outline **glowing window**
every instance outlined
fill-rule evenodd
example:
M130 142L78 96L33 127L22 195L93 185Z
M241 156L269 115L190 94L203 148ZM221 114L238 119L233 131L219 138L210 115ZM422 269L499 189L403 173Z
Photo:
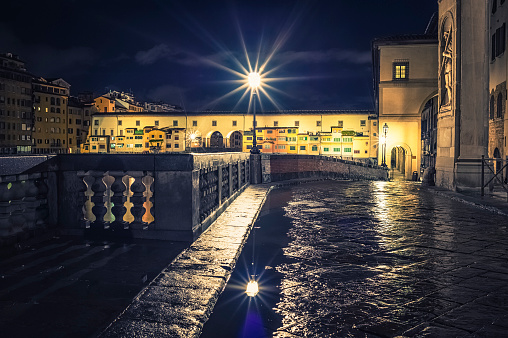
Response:
M396 80L407 80L409 77L409 62L394 62L393 65L393 79Z

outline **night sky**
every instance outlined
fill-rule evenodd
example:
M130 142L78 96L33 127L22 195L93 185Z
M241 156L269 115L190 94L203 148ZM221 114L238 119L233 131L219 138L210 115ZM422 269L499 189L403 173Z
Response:
M60 77L70 83L72 95L87 90L99 95L111 90L132 91L139 100L160 100L181 106L189 111L206 109L219 110L246 110L248 99L236 105L244 92L238 92L221 100L216 100L240 85L231 81L240 78L216 65L220 65L237 71L242 71L232 58L237 58L243 65L247 64L242 45L242 36L253 65L258 51L262 62L276 49L265 70L273 70L267 77L285 79L269 83L278 90L267 90L278 106L275 106L262 94L263 109L373 109L371 57L371 41L375 38L398 34L423 33L431 16L438 9L437 0L389 0L241 1L173 1L169 0L109 1L54 0L33 2L12 1L2 4L2 15L0 21L0 52L18 54L27 64L27 69L33 74L47 78Z

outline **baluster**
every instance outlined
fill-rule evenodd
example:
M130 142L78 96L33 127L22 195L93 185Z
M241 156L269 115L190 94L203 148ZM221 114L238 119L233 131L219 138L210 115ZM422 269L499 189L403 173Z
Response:
M39 205L36 209L36 224L38 228L45 228L47 225L47 220L49 216L48 196L49 189L45 181L44 176L39 177L41 178L36 179L34 183L38 190L37 199Z
M96 218L92 211L94 204L92 201L92 196L94 196L94 191L93 193L92 187L96 179L88 172L83 176L83 182L86 187L84 194L85 202L83 206L83 211L84 219L86 223L86 228L90 228L90 223L95 222Z
M222 203L230 196L229 185L229 166L225 165L222 169L218 169L222 171L222 182L220 182L222 186L221 189L221 203Z
M131 212L131 210L133 205L131 201L131 198L133 194L131 190L131 185L134 181L133 177L129 175L125 175L122 179L122 182L125 184L126 188L124 195L126 197L126 201L124 204L126 208L126 212L124 216L124 220L127 224L124 228L124 230L128 228L130 223L134 222L134 217Z
M104 216L104 227L105 229L109 229L110 225L115 219L111 209L112 209L112 203L111 198L113 194L112 189L111 191L111 186L115 180L114 177L109 174L109 172L106 172L105 176L103 177L103 181L106 187L106 189L104 193L104 205L106 208L106 213Z
M105 224L104 215L106 214L107 210L104 204L104 194L106 190L107 186L103 180L104 174L102 171L92 171L91 174L95 180L94 181L91 188L94 195L91 198L91 202L94 204L92 208L93 213L96 218L93 223L93 227L99 229L103 229Z
M11 191L12 191L11 200L11 215L10 219L12 224L12 228L13 234L21 238L28 237L23 234L25 228L25 219L23 215L24 209L23 202L23 198L25 194L25 187L26 185L24 181L20 181L18 176L17 180L12 182Z
M10 236L12 233L12 225L10 219L10 208L11 210L10 202L12 194L11 188L12 184L8 182L0 182L0 237L3 238Z
M24 202L25 206L25 211L23 215L24 216L27 230L35 230L36 228L37 217L36 210L40 203L37 200L38 193L38 189L35 183L35 177L24 182L26 185Z
M144 204L143 204L146 211L142 218L143 222L147 224L147 225L153 222L154 222L154 217L152 213L154 197L153 199L153 193L154 179L152 175L152 173L147 173L147 176L143 177L142 182L145 186L145 190L143 194L143 195L145 199Z
M129 227L126 221L124 221L124 215L126 214L127 210L124 204L127 199L125 192L127 188L123 180L124 174L123 172L112 172L108 173L114 177L114 181L111 186L111 190L113 194L111 198L112 206L111 210L115 220L112 224L113 229L125 229Z
M82 214L80 218L80 221L83 226L83 223L87 221L87 209L88 205L87 205L89 198L87 195L88 191L88 186L85 182L86 172L84 171L77 171L77 174L76 174L79 179L80 183L80 187L79 192L77 197L78 205L82 205L81 210Z
M145 213L143 192L145 191L145 187L142 181L143 176L144 176L143 172L130 172L132 177L134 180L131 185L130 188L132 195L130 198L130 200L133 205L130 211L134 218L134 222L133 222L132 226L139 225L143 223L142 217Z

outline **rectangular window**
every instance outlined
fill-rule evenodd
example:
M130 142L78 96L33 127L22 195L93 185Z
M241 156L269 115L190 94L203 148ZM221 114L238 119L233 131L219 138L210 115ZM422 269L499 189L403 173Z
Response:
M192 122L192 126L195 127L197 127L197 120L193 120Z
M140 126L140 120L136 120L136 126Z
M97 126L99 125L99 121L98 120L94 120L94 125Z
M154 123L155 126L159 126L159 122L157 119Z
M299 127L299 121L295 121L294 124L295 127Z
M318 150L317 146L313 145L315 146L312 146L312 151L317 151Z
M316 126L319 127L321 126L321 121L317 120L319 121L316 121Z
M212 126L217 126L217 121L215 120L212 121Z
M278 121L274 121L274 127L277 127L278 125Z
M232 121L232 126L235 127L237 126L237 121L235 120Z
M296 150L296 146L290 146L290 150Z
M406 62L393 62L393 80L408 80L409 76L409 62L405 61Z
M175 144L174 147L175 148L179 148L179 144Z
M343 128L343 121L341 120L338 121L338 126L339 128Z
M329 148L326 148L325 146L324 150L325 152L329 152Z
M333 151L336 152L340 152L340 148L333 148Z
M173 126L176 127L178 126L178 121L177 120L173 120Z
M351 152L351 148L344 148L344 152L349 152L350 153Z
M306 146L300 146L300 150L306 150Z
M361 152L358 150L354 150L355 155L356 154L359 154Z
M366 126L366 120L360 120L360 126Z

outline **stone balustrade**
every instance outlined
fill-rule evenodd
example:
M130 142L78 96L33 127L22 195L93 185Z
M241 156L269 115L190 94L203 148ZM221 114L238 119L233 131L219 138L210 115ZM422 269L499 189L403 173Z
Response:
M80 155L76 154L60 155L31 169L22 175L0 176L0 244L11 243L33 236L39 230L56 227L60 233L73 235L94 234L101 236L113 235L126 237L191 241L196 239L238 195L250 182L250 155L242 153L219 153L215 154L129 155Z
M48 192L49 192L47 173L35 173L31 174L0 176L0 246L14 243L28 238L42 232L49 227L55 226L49 216Z
M152 239L194 241L250 183L266 183L297 178L387 179L387 169L322 156L231 153L207 154L67 154L54 157L20 175L0 176L0 244L14 243L51 228L63 234L80 235L115 236Z

